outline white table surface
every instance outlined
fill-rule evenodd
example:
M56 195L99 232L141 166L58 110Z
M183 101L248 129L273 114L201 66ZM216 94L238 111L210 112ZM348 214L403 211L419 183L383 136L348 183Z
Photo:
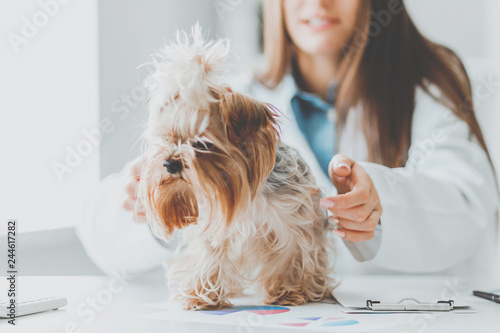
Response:
M144 304L165 301L169 294L160 272L129 282L125 285L115 278L100 276L63 276L19 277L17 286L20 297L37 296L60 296L68 298L68 305L60 310L48 312L17 318L15 327L0 319L0 332L52 333L75 332L109 333L118 332L122 333L135 332L238 332L237 327L220 325L173 322L135 318L138 316L159 311L139 305ZM386 288L389 292L393 286L403 284L448 298L459 297L467 301L478 313L472 314L449 314L437 317L432 317L424 315L412 316L407 325L383 330L383 332L465 332L469 333L500 332L500 304L470 296L471 289L494 289L500 287L500 281L484 281L473 279L433 276L346 276L342 278L344 284L343 288L374 288ZM252 327L252 332L293 332L293 329L281 329ZM0 281L0 290L5 290L6 282ZM92 311L91 303L98 299L97 306Z

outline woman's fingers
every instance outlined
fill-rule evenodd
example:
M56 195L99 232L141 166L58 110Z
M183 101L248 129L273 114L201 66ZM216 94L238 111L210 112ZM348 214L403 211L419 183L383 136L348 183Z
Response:
M364 183L356 184L351 191L344 194L340 194L336 196L325 198L325 200L330 200L333 204L330 209L335 215L336 211L343 210L362 205L368 203L372 195L372 187L370 184L362 182Z
M125 186L125 191L127 195L128 198L136 199L136 192L138 183L137 179L130 177L127 182Z
M380 219L381 215L381 209L374 209L368 216L368 217L361 222L359 221L336 217L329 217L329 221L335 224L344 229L356 231L361 231L366 232L373 231L376 227Z
M362 222L366 220L375 208L379 203L378 195L369 194L367 198L362 200L359 205L355 206L350 206L350 204L346 204L347 208L342 208L334 203L334 206L329 209L335 217L354 221L358 222Z
M123 201L123 209L133 212L133 221L142 223L147 221L145 213L143 207L139 204L137 204L137 197L136 193L139 182L142 169L143 161L143 157L137 157L130 167L129 176L125 185L125 197Z
M147 221L145 212L143 208L140 204L136 206L136 199L126 198L123 202L123 208L127 210L132 212L133 220L136 222L145 222Z
M373 209L376 205L378 200L378 195L370 181L362 181L354 186L352 190L349 192L331 197L324 198L320 200L320 205L322 208L330 210L334 215L339 216L345 211L351 212L356 208L366 205ZM354 216L347 215L346 218L354 219ZM371 212L372 210L365 212L366 216Z
M337 154L331 159L329 167L329 175L332 182L337 189L337 194L343 194L352 191L354 186L360 186L364 184L371 186L371 179L364 169L360 165L355 163L353 160L346 156L341 154Z
M124 209L130 211L134 211L135 207L135 200L131 199L128 197L126 197L123 201L122 205Z
M330 210L334 216L330 217L329 221L338 225L339 229L334 230L334 233L349 241L356 242L366 241L373 238L375 229L382 213L382 209L378 195L370 176L361 166L347 156L340 154L336 154L332 159L329 166L329 174L332 181L337 189L338 195L326 198L320 200L320 206L325 209Z
M139 223L143 223L147 222L146 214L144 213L135 213L137 214L133 214L133 219L134 221Z
M350 175L352 168L355 163L352 159L342 154L335 154L329 164L329 175L332 181L337 177L346 177Z
M337 230L333 230L333 233L339 236L348 241L353 242L358 242L367 241L373 238L374 236L374 231L366 232L359 231L355 231L343 229L335 229Z
M136 197L136 193L138 182L138 180L130 176L125 185L125 197L123 203L123 208L129 211L134 211L135 209L135 203L137 199Z

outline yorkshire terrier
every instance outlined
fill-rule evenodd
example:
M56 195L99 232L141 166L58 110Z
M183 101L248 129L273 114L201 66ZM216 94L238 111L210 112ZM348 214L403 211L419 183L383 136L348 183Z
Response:
M148 105L150 116L145 136L144 163L139 185L139 202L144 206L153 234L167 241L175 229L180 229L185 249L167 271L173 298L182 302L184 309L217 309L230 306L229 298L239 294L248 286L257 287L263 294L265 304L300 305L312 301L318 301L331 295L333 279L331 278L332 268L328 258L331 247L325 231L327 224L326 213L319 208L320 192L307 165L295 150L281 143L279 139L278 112L272 105L261 102L234 90L224 81L227 77L229 46L227 40L205 41L198 24L189 33L177 32L177 39L153 57L153 74L145 81L149 94Z

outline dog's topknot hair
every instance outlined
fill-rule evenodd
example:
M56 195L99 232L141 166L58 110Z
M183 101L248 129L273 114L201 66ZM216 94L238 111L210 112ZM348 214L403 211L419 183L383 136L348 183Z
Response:
M224 81L227 74L228 65L227 60L230 48L228 40L206 41L203 36L201 26L197 22L191 29L191 33L177 31L175 40L161 49L158 53L153 55L153 71L145 83L147 89L149 93L149 106L150 110L158 112L166 105L170 103L175 103L180 99L182 103L195 108L207 108L211 102L216 102L215 97L211 94L211 90L219 90L225 86Z

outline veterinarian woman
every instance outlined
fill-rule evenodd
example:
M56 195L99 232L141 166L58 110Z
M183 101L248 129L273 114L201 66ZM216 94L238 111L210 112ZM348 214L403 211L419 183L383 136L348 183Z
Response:
M245 88L257 98L274 105L285 114L282 140L297 149L308 163L324 193L338 192L321 201L321 207L332 211L331 223L337 225L338 253L337 273L389 273L393 272L457 274L470 273L485 274L492 262L499 201L495 177L482 133L474 114L469 80L461 62L453 52L424 38L415 27L401 2L397 0L267 0L264 4L264 46L267 68L252 79ZM176 243L163 245L155 240L146 223L132 223L135 200L135 189L139 180L140 162L136 161L119 175L110 178L90 201L79 233L89 253L101 268L135 274L159 265L160 261L173 253ZM145 221L144 212L138 211L134 219L139 222ZM123 204L116 198L122 198L125 190L127 196Z

